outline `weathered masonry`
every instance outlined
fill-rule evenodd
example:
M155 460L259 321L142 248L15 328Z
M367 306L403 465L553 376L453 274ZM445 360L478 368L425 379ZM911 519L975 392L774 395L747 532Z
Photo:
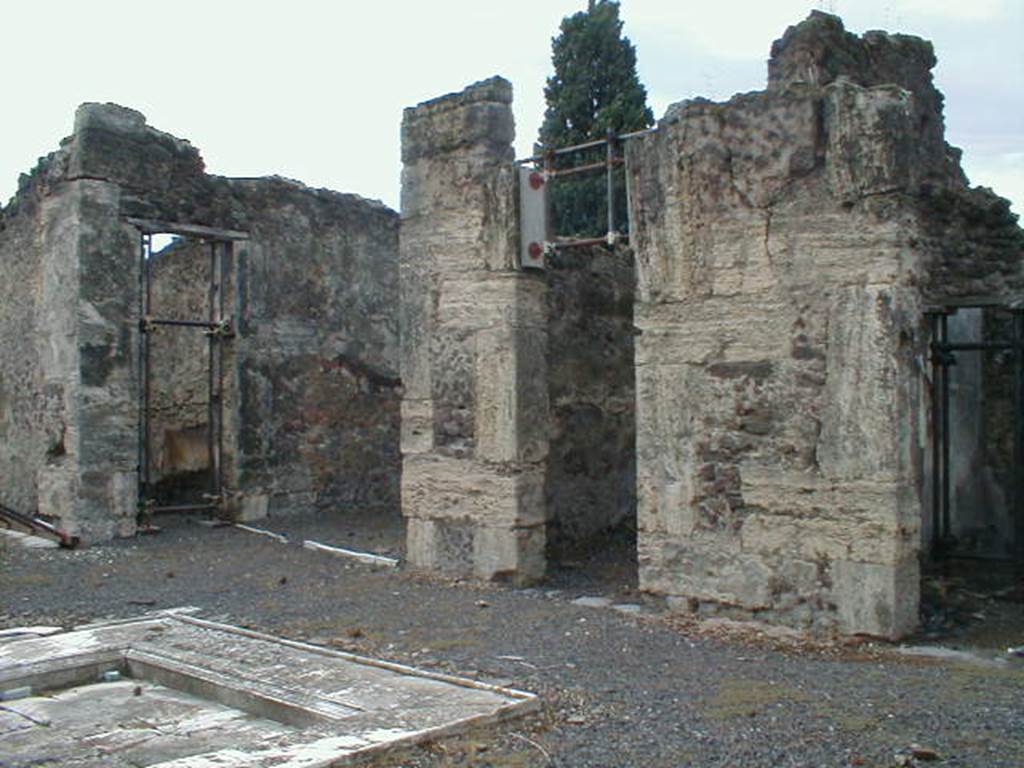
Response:
M635 325L635 459L623 425L612 431L618 457L583 471L596 484L634 461L639 585L693 611L737 611L816 630L901 636L917 625L921 561L939 544L971 548L970 531L989 539L1021 539L1021 434L1024 238L1005 200L967 184L955 150L943 141L942 97L932 85L933 49L918 38L872 32L856 38L834 17L816 12L773 45L767 90L716 103L700 99L673 105L653 133L630 140L626 149L636 290L630 321ZM521 582L539 579L546 565L545 530L592 513L612 525L628 513L628 496L612 508L580 508L576 494L556 492L567 476L551 446L570 422L549 422L567 342L549 343L566 295L557 259L549 272L517 271L508 83L496 78L407 111L403 131L403 417L403 511L408 519L411 563ZM1001 353L976 367L975 387L961 386L955 418L942 417L944 356L982 349ZM963 337L937 334L967 307L989 307L990 319L975 320L981 346L952 349ZM972 446L969 465L941 463L949 443ZM986 480L972 490L965 479L975 469ZM970 498L997 501L981 510ZM596 416L607 427L611 411Z
M220 514L245 518L298 509L336 510L353 503L395 511L398 497L398 216L384 206L355 196L311 189L282 178L230 179L206 175L198 152L186 142L150 128L139 113L113 105L86 104L77 111L74 134L27 177L0 220L0 261L6 278L0 286L0 335L4 358L0 378L0 501L15 509L40 513L89 542L134 532L140 511L145 519L165 508L208 508Z
M18 195L0 214L0 503L46 517L89 542L130 533L164 509L202 510L237 519L313 508L331 514L354 504L405 517L407 561L414 567L523 584L539 581L561 553L627 542L640 586L685 610L753 615L807 629L899 637L917 625L921 564L938 555L1024 560L1024 235L1006 201L968 183L943 135L942 98L932 83L933 49L921 39L878 32L849 35L837 17L815 12L773 45L766 89L718 103L697 99L674 104L652 132L609 140L607 164L623 155L629 198L629 242L548 243L536 196L552 178L551 167L513 160L512 85L498 77L406 110L402 127L402 210L278 178L228 179L207 175L194 147L146 125L141 114L113 105L83 105L71 137L22 181Z

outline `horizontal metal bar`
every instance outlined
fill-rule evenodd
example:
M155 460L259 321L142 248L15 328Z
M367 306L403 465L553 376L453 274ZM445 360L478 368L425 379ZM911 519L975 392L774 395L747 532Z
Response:
M971 553L959 552L955 550L949 550L938 555L935 559L958 560L1005 563L1014 563L1016 559L1012 556L994 554L990 555L975 553Z
M608 142L608 138L602 138L579 144L556 148L548 152L542 153L541 157L553 155L557 156L599 147L606 145Z
M600 147L608 144L609 138L603 138L579 144L561 147L524 158L516 160L516 164L524 164L532 162L541 163L549 156L558 156ZM655 126L650 128L634 131L611 137L611 141L616 142L624 141L656 132L659 129Z
M170 234L197 237L214 240L232 241L237 240L246 240L250 237L248 233L234 230L214 228L202 225L185 224L130 217L126 220L145 234Z
M991 309L1018 310L1024 305L1024 296L1010 297L996 297L973 296L950 299L941 304L930 305L925 308L925 314L955 313L958 309L985 308Z
M1017 345L1012 342L965 342L961 343L953 342L936 342L932 344L936 350L949 352L962 351L984 351L1013 350Z
M648 128L622 134L616 137L618 141L623 141L643 136L657 132L658 128L656 125Z
M616 166L623 165L624 161L620 158L615 157L611 162L604 160L589 164L563 169L551 170L546 172L549 177L557 177L598 170L605 170L609 165Z
M170 319L165 319L147 318L144 322L148 325L185 326L186 327L197 327L211 329L216 328L219 324L208 321L201 321Z
M582 247L594 245L609 245L609 239L607 235L602 237L579 239L568 239L560 240L550 243L551 246L557 249L576 247ZM628 235L621 233L615 233L614 238L615 242L628 242Z

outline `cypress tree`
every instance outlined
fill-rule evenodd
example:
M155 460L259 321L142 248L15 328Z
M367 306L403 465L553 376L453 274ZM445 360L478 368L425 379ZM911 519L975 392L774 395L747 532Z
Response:
M587 10L562 19L559 35L552 40L553 77L548 78L545 90L547 106L538 141L543 147L556 148L605 137L609 130L620 133L646 128L653 124L653 114L646 102L646 91L636 74L636 51L629 39L623 36L618 3L611 0L590 0ZM605 179L598 174L566 178L551 186L553 224L558 235L596 234L605 232L606 210ZM560 161L560 165L592 162L603 157L603 149L575 155ZM618 205L624 214L623 198ZM623 216L617 212L617 221L623 221Z

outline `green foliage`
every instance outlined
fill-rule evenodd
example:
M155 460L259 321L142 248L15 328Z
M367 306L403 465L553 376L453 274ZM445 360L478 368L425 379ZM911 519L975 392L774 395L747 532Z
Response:
M547 107L539 138L540 145L552 148L577 144L606 136L609 130L620 133L641 129L653 124L653 113L646 103L646 91L636 74L636 51L629 39L622 36L622 22L619 17L619 3L608 0L592 0L586 9L562 20L559 36L552 40L553 77L548 78L545 93ZM554 227L559 236L603 233L606 228L606 180L598 174L566 178L553 185L551 191ZM603 159L604 148L587 153L576 153L562 162L576 165ZM616 184L620 206L625 206L621 178ZM624 222L624 208L617 215L617 221Z

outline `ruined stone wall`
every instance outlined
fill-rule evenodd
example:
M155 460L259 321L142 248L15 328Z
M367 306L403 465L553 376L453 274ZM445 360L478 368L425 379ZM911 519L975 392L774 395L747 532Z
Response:
M122 320L132 312L123 295L127 285L137 285L137 272L118 263L106 246L117 241L118 231L105 243L102 227L91 227L90 218L102 220L116 203L118 191L99 179L82 178L75 172L73 148L68 142L20 181L18 194L1 215L0 249L12 280L6 284L0 326L5 337L5 364L20 374L17 380L5 374L4 421L8 428L0 451L5 502L25 512L47 516L87 539L130 533L135 527L135 432L122 433L130 417L133 328Z
M859 39L845 32L837 18L816 12L774 45L767 91L738 96L723 105L699 100L670 107L656 134L631 142L628 155L638 276L636 326L639 556L641 585L703 611L730 607L806 627L899 637L916 626L925 410L921 387L927 340L922 317L925 293L969 292L1019 279L1022 256L1013 239L973 238L963 221L934 222L934 199L952 200L951 209L971 208L970 199L991 194L967 190L955 153L942 139L941 97L931 84L932 47L914 38L872 32ZM960 225L966 253L940 248L933 233Z
M398 514L400 459L399 451L398 302L398 217L390 208L353 196L312 189L281 179L233 181L232 190L249 212L239 227L251 233L249 247L239 249L238 324L240 413L240 487L266 489L272 511L298 511L313 506L343 514L347 505L377 507L389 514Z
M547 257L545 276L548 288L548 351L549 398L552 424L545 483L545 501L549 516L549 553L553 554L618 525L635 526L635 394L633 360L633 308L635 273L632 251L625 247L598 247L561 250Z
M414 566L525 583L543 575L545 541L544 464L548 446L545 285L542 277L516 271L517 236L512 140L511 85L495 78L405 111L402 129L401 327L402 331L402 507L407 523L407 556Z
M234 180L205 175L199 153L186 142L150 128L139 113L112 105L83 105L76 116L75 134L42 165L14 205L52 210L52 225L41 230L54 244L42 244L43 284L64 291L69 320L55 312L36 323L43 348L29 358L46 360L47 349L58 362L65 389L46 389L47 376L19 401L63 398L75 410L50 419L40 433L18 438L17 451L34 457L25 471L17 469L15 502L31 504L34 487L40 508L88 538L104 538L134 530L137 448L138 232L127 216L249 232L250 239L235 245L231 309L240 333L230 348L226 390L229 431L227 484L243 515L317 507L331 511L350 503L395 506L398 486L397 305L397 215L380 204L275 178ZM44 461L60 418L65 418L64 458L50 467ZM29 235L1 236L3 253L19 251Z
M19 197L7 208L0 211L0 269L5 277L0 283L0 348L4 349L0 369L0 502L21 511L34 514L39 503L39 477L74 461L75 436L66 434L76 408L72 394L76 362L74 300L77 288L76 274L55 257L61 247L74 249L73 234L62 217L68 206L66 200L46 200L45 182L39 173L23 177Z

